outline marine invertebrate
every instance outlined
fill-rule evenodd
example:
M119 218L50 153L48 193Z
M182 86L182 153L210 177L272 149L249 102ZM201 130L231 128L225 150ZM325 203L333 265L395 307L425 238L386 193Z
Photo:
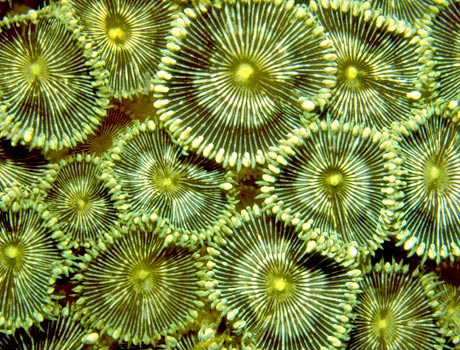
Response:
M101 239L109 238L118 235L118 213L108 191L100 179L102 172L100 165L101 161L99 157L79 154L66 157L59 162L56 167L48 172L45 178L46 198L46 209L44 216L46 223L54 232L54 237L59 238L62 247L71 248L71 247L88 246L97 242Z
M386 130L382 132L360 125L336 121L321 121L295 131L287 140L280 143L279 147L273 149L271 163L263 177L261 192L267 206L281 219L296 225L306 222L326 232L336 232L343 241L350 242L355 241L360 245L372 251L380 245L388 231L392 231L401 202L401 195L396 186L399 182L397 145Z
M460 49L458 44L460 41L459 28L460 30L460 2L453 0L444 1L445 5L433 18L427 29L430 32L432 56L435 59L427 61L425 65L428 66L428 72L433 70L433 64L436 78L436 90L438 98L443 102L450 102L454 100L459 101L460 82L458 72L458 68L460 65Z
M187 249L173 246L165 247L164 241L158 234L159 225L152 231L132 231L117 239L113 245L106 247L89 262L83 272L75 277L79 284L74 290L79 295L78 304L83 323L107 333L114 338L136 344L143 343L152 344L163 335L182 329L199 315L196 310L204 306L198 299L199 286L194 254Z
M114 98L124 98L151 91L151 82L156 72L161 56L160 51L166 44L166 37L169 32L173 12L175 8L172 2L160 0L133 0L129 1L119 0L104 0L100 1L88 0L65 0L64 3L70 4L72 9L80 20L89 39L93 41L94 46L100 50L110 72L109 81L109 88Z
M457 278L457 281L447 281L442 279L432 271L429 277L425 283L424 287L426 288L431 301L430 304L436 312L437 324L439 328L439 332L447 339L458 347L460 343L460 285ZM459 272L457 268L457 276Z
M30 151L20 145L12 146L9 140L1 139L0 142L0 194L1 198L0 205L4 206L4 203L8 203L20 194L23 196L25 195L36 194L40 192L38 185L45 172L48 168L48 163L40 153L34 150Z
M400 0L396 1L392 0L371 0L371 4L373 8L381 10L384 15L388 15L405 21L411 24L417 24L425 22L427 19L427 15L435 13L435 12L440 1L426 0Z
M458 214L460 210L460 162L459 158L460 146L459 126L453 123L448 118L427 112L418 116L419 120L413 120L409 122L395 125L395 131L400 139L401 157L404 162L401 169L404 173L402 188L405 195L404 200L405 204L400 219L400 229L396 237L410 255L416 254L423 257L423 261L429 258L439 263L443 259L460 256L460 238L459 234L460 220Z
M428 279L429 283L424 284L428 294L432 302L432 306L436 312L438 319L439 332L448 339L450 345L457 349L460 348L460 281L458 277L460 274L460 259L454 260L444 261L437 267L435 271L430 273Z
M18 330L15 334L11 335L0 334L0 350L23 349L70 350L81 350L89 340L94 337L94 334L88 334L88 330L85 330L81 324L72 318L71 308L68 306L59 311L59 317L55 320L45 320L39 327L35 326L26 331L22 330Z
M310 2L310 7L317 15L329 34L337 53L338 67L337 85L334 89L328 111L333 119L342 119L359 123L365 122L369 126L378 128L389 127L393 121L408 119L411 114L412 102L422 97L421 86L417 81L419 72L418 55L419 41L415 36L415 29L401 21L380 14L367 8L367 3L344 1L340 3L328 0L317 3L314 1Z
M102 156L109 148L113 146L115 141L122 133L131 120L130 116L127 114L121 106L114 106L109 110L107 115L93 135L90 135L86 141L75 148L72 152L79 153L88 153Z
M0 306L0 317L2 321L0 326L1 332L12 333L18 328L29 328L34 324L42 322L45 316L53 312L55 305L51 295L55 281L62 273L67 271L63 264L55 241L48 230L44 226L40 211L31 203L24 202L0 211L0 281L0 297L3 301Z
M326 243L312 238L313 234L296 231L295 228L275 221L275 217L264 214L251 213L235 230L233 235L227 238L224 246L213 246L208 249L207 261L205 265L210 271L204 273L205 278L203 283L208 289L207 295L213 307L234 324L234 328L243 333L252 334L256 340L256 347L264 349L335 349L344 345L349 327L350 310L354 303L359 279L360 271L354 268L355 249L351 246L347 252L344 247L328 241Z
M11 139L13 144L20 142L35 148L57 150L75 145L93 131L106 113L108 102L104 91L105 73L97 54L85 40L74 23L65 18L57 6L50 5L38 11L32 11L25 15L4 19L0 24L0 51L3 53L0 58L0 89L2 93L0 105L0 135Z
M174 137L181 145L231 167L254 167L257 163L262 164L269 147L285 136L293 127L298 126L302 108L308 112L323 108L330 96L329 88L334 85L335 59L330 42L320 26L310 13L295 5L293 1L224 1L214 6L201 5L186 9L176 21L161 65L155 90L157 99L154 104L160 117Z
M393 263L381 261L373 266L369 265L365 268L362 284L362 293L358 295L358 303L354 310L355 316L348 346L350 350L378 349L387 350L443 349L442 341L434 323L435 316L433 311L428 304L421 282L422 274L418 269L411 271L409 266L401 262L397 263L393 261Z
M110 158L104 165L104 178L113 195L117 208L124 212L123 218L128 225L138 223L148 227L157 220L163 222L163 229L160 234L183 244L192 246L210 240L222 232L228 232L229 220L234 201L227 194L225 189L230 186L226 181L224 170L217 164L196 154L184 154L181 148L172 142L167 132L157 127L152 120L144 124L138 122L128 130L111 151Z
M195 327L178 337L167 337L165 343L162 349L169 350L199 350L222 349L232 349L236 350L240 349L249 350L257 350L252 338L246 339L240 335L234 333L230 325L222 319L219 324L214 322L210 323L200 321L201 327Z

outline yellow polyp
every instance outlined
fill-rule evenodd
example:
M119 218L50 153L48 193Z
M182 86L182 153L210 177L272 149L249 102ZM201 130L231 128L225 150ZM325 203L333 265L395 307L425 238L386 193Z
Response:
M13 245L11 245L7 247L4 252L5 256L11 259L15 259L16 258L20 255L20 251L18 247Z
M47 75L47 68L45 62L41 59L39 58L27 66L25 68L25 77L28 82L31 83L37 82L46 79Z
M385 332L385 331L388 327L388 323L386 319L381 319L376 322L375 327L378 333L380 333Z
M393 323L391 319L391 315L387 312L385 310L382 310L378 311L373 321L373 328L374 334L377 338L381 338L386 340L387 341L390 339L393 333Z
M251 81L255 75L255 71L254 67L250 64L246 63L242 63L237 66L237 67L234 74L234 78L236 82L243 83L247 83Z
M446 188L448 181L448 176L446 170L441 162L437 161L429 161L425 167L424 172L424 178L425 184L428 190L442 191Z
M77 208L80 210L84 210L87 204L84 200L80 199L77 202Z
M324 175L324 183L323 187L325 192L329 193L331 195L337 193L342 190L343 187L345 182L345 178L344 174L340 171L334 170L335 171L330 171L325 174Z
M140 269L136 274L136 278L141 280L145 280L149 275L150 274L149 271L148 271L144 269Z
M352 80L357 78L359 73L358 69L354 66L348 66L345 71L345 78L348 80Z
M151 291L153 289L154 285L154 277L152 272L150 268L145 266L142 266L135 269L134 270L132 276L132 280L134 287L135 291L142 293Z
M76 210L77 212L82 213L86 211L90 208L90 200L85 195L77 194L72 200L70 204L72 208Z
M125 41L128 35L128 33L120 27L113 27L108 30L108 35L110 39L116 42L120 42Z
M154 183L160 192L167 193L171 194L176 192L178 188L179 180L180 175L171 170L163 169L162 171L158 171L155 175L154 179Z
M36 76L40 76L43 72L43 66L37 63L33 63L30 68L31 73Z
M257 69L256 65L249 62L235 62L231 69L232 78L236 85L243 87L252 87L258 83L259 79L259 72Z
M436 181L440 179L442 172L440 168L436 166L432 166L430 170L429 168L429 172L428 176L431 181Z
M268 283L267 285L268 289L268 293L279 301L283 300L290 297L295 287L295 285L291 282L284 276L276 275L272 276L268 279Z
M343 71L343 78L348 86L353 88L357 88L361 86L361 79L362 73L359 68L353 65L348 65Z
M163 179L161 185L163 187L169 187L173 184L173 180L172 179L168 177L168 178Z
M334 172L336 173L329 174L326 178L326 183L330 186L336 187L342 184L343 184L344 178L342 174L338 172Z
M1 262L4 267L7 267L16 270L20 268L22 264L22 260L23 252L21 248L22 247L17 244L8 244L7 246L3 247L2 252L0 256L1 259L0 264Z
M278 279L275 279L272 285L274 290L278 291L279 292L285 291L287 287L287 282L286 280L281 278L276 278Z

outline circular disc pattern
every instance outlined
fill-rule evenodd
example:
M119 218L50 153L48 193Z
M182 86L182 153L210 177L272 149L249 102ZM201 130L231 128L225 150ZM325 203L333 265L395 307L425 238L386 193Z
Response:
M416 85L419 71L417 48L411 40L414 36L415 30L404 23L389 17L384 17L375 12L365 9L364 5L356 2L352 5L350 1L344 1L349 6L332 6L333 1L326 0L315 6L319 19L329 33L337 53L338 61L338 80L328 110L332 118L366 124L374 128L390 127L393 121L407 119L411 116L412 100L422 97Z
M233 235L227 239L224 247L215 247L217 252L211 257L212 267L212 281L207 282L206 286L214 286L209 295L214 307L230 320L236 320L235 328L240 327L256 337L257 348L286 350L301 349L334 349L341 346L348 330L347 320L350 316L348 311L354 301L354 294L359 271L344 267L334 256L344 253L338 249L328 257L323 255L300 238L294 228L276 222L273 216L251 216L249 220L236 229Z
M182 243L194 245L210 239L228 224L229 209L233 207L232 200L227 198L225 187L225 173L220 166L196 154L185 155L181 148L172 142L169 135L150 121L146 124L137 124L127 132L112 151L112 161L106 162L104 178L114 194L117 207L125 212L124 219L129 224L142 222L148 226L156 220L165 221L164 230L160 235L170 235Z
M53 5L42 10L11 19L5 19L0 25L1 30L0 39L0 81L1 101L0 124L1 136L8 136L15 144L19 141L34 147L56 150L75 145L95 129L104 115L108 104L102 89L105 84L105 72L101 68L97 53L84 48L85 40L79 36L77 29L68 22ZM94 67L98 62L98 68Z
M364 126L335 121L331 122L312 123L308 129L298 129L287 141L282 143L273 153L272 167L263 178L263 186L261 190L264 194L266 204L283 220L296 224L300 221L312 222L313 227L318 227L323 232L337 232L342 240L349 242L356 241L359 245L375 250L382 241L387 230L391 229L388 225L393 219L393 210L385 211L397 207L399 202L395 188L397 169L393 162L397 161L396 146L389 138L389 133L382 133ZM387 196L392 202L386 203ZM392 207L386 209L385 203Z
M0 198L1 196L0 206L2 206L14 197L39 192L39 185L46 171L49 167L43 156L37 151L28 149L19 145L13 147L9 140L1 139L0 142Z
M434 51L436 64L435 69L437 76L443 78L437 80L438 84L438 95L441 100L449 102L453 100L460 100L460 74L459 76L460 63L460 2L453 0L449 0L448 5L441 10L432 20L430 25L431 35L433 39L432 44L432 48Z
M330 94L328 88L334 85L335 57L331 49L331 44L312 15L301 8L294 7L294 2L250 1L245 2L222 1L222 6L187 8L184 15L176 21L158 77L159 81L155 88L157 100L155 104L161 117L177 141L225 165L236 166L255 166L256 162L262 163L269 146L273 145L299 123L302 111L301 106L308 111L324 106Z
M384 350L399 350L442 349L439 336L434 325L434 314L425 295L418 275L409 273L409 265L381 262L372 267L368 268L362 282L362 293L358 295L358 303L354 310L356 317L353 322L348 349L355 350L379 349Z
M151 343L162 334L173 332L178 329L182 329L198 315L195 309L200 305L196 293L199 289L197 271L194 265L195 261L191 253L185 248L172 247L164 248L164 241L154 232L133 231L116 240L114 244L95 257L77 279L82 281L75 291L79 292L80 297L77 302L80 308L84 323L107 332L112 337L136 344L142 343Z
M59 273L62 261L60 257L56 242L51 238L51 233L45 228L40 212L30 207L24 206L18 210L0 211L0 281L0 297L2 301L0 307L1 329L6 332L14 332L16 328L28 328L43 321L45 315L49 315L54 308L54 304L51 299L50 291Z
M404 161L403 170L405 174L403 190L405 194L403 212L400 220L403 225L397 237L411 256L414 253L425 258L435 259L438 263L446 257L460 256L460 132L460 127L446 119L435 114L418 127L416 123L403 124L400 130L403 131L401 145L401 154Z
M109 192L100 178L102 174L99 157L79 154L67 157L59 162L57 168L47 173L47 192L46 201L47 207L45 218L55 232L55 237L59 237L62 242L68 247L81 245L87 246L91 243L95 243L102 238L116 235L118 224L118 217L114 202L110 197Z
M151 81L156 73L157 67L161 57L160 50L164 48L169 30L173 12L171 2L160 0L68 0L88 35L88 37L101 52L101 56L105 61L110 72L109 81L109 88L115 98L124 98L150 91Z

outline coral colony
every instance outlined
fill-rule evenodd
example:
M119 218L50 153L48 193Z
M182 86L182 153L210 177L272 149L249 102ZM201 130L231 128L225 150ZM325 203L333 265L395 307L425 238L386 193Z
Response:
M407 350L460 349L460 0L0 0L0 193L0 350Z

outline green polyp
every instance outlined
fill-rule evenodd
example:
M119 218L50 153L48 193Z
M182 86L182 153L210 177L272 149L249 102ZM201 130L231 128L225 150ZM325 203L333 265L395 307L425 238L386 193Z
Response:
M335 194L340 191L343 187L345 182L345 177L342 171L338 170L331 170L327 172L326 172L324 176L324 184L326 192L330 194Z
M392 319L391 315L386 309L382 309L377 311L373 321L372 326L375 337L381 339L380 341L381 345L386 343L391 339L394 332L394 323Z
M158 171L155 173L153 181L155 186L160 192L165 193L174 194L178 190L179 186L180 175L173 170L167 168Z
M428 191L433 191L442 192L447 189L448 183L448 175L446 170L445 165L440 159L435 158L429 161L428 161L425 167L424 172L424 179L425 185Z
M145 264L141 264L133 269L131 276L131 280L135 291L142 294L151 292L155 285L154 270L153 268Z
M24 73L26 81L27 81L32 84L46 80L48 75L48 70L45 61L40 57L38 57L24 68Z
M292 295L295 288L295 284L291 280L285 276L278 274L274 274L268 278L267 285L268 293L273 297L280 301L284 300L288 298Z
M91 203L90 199L87 195L79 193L75 195L72 199L70 204L71 206L76 212L81 214L86 212L90 209L91 205Z
M236 84L240 86L244 86L248 87L257 84L259 77L259 73L256 66L250 62L241 61L234 64L231 70L232 71L233 79Z
M16 269L20 268L21 264L22 264L23 250L20 244L18 243L10 243L6 245L5 245L2 250L2 258L4 266L8 267L9 268Z
M106 33L109 39L116 45L120 45L124 43L129 38L130 34L130 30L128 24L121 18L117 18L112 20L107 20Z

